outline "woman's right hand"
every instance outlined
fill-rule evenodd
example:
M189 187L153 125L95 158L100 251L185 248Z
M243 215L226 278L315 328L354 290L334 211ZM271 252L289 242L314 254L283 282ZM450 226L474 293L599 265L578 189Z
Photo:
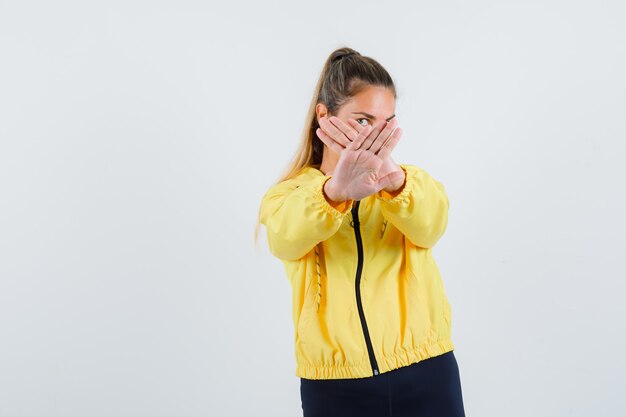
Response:
M324 191L330 200L338 202L349 200L360 200L379 191L403 178L403 172L393 172L382 177L379 175L385 159L391 152L399 140L401 132L394 132L397 123L395 118L389 122L382 121L370 129L364 129L359 134L355 131L353 137L348 137L346 143L340 144L327 134L321 128L317 130L317 135L328 147L339 155L339 159L335 167L330 180L325 183ZM330 120L320 120L320 126L326 125L331 131ZM370 148L365 149L364 143Z

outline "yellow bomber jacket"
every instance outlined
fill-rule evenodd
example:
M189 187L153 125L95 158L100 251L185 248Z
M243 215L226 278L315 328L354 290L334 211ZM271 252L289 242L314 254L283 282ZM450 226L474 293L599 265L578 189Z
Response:
M330 204L323 192L323 185L332 177L313 167L303 167L296 176L271 187L263 197L260 209L260 222L265 225L270 252L282 261L292 288L292 311L295 340L296 376L308 379L329 379L370 377L451 351L454 347L451 338L451 310L440 274L431 250L447 228L449 202L444 186L422 169L413 165L399 164L406 174L406 181L401 189L392 194L382 191L361 200Z

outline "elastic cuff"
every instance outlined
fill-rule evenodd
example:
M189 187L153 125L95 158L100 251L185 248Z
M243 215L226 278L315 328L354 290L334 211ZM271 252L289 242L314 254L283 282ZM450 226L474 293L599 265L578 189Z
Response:
M332 176L324 176L321 182L321 186L317 187L316 191L316 195L318 200L324 209L329 213L336 218L341 218L347 214L351 209L353 204L353 200L349 200L342 202L337 203L336 205L331 204L327 199L324 193L323 189L326 183Z

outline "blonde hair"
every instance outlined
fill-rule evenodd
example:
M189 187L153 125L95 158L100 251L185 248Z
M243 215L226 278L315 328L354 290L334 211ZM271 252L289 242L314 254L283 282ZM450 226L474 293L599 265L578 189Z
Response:
M348 47L342 47L333 51L328 57L325 62L315 88L314 93L307 112L299 146L294 156L280 177L276 184L295 177L304 167L312 167L319 168L322 161L324 145L315 132L319 126L316 111L317 104L322 103L326 106L330 115L336 114L340 107L366 87L371 85L382 86L390 89L396 98L396 90L393 80L385 68L373 58L362 55L355 50ZM260 210L255 229L254 240L257 241L260 222Z

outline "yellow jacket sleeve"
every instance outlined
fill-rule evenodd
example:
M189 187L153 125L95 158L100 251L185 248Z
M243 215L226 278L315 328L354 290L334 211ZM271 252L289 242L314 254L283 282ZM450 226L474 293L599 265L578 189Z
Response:
M403 188L392 194L381 190L376 196L381 202L381 208L383 215L415 245L424 248L432 248L446 230L448 219L449 201L443 184L433 178L425 170L413 165L399 164L406 174L406 180Z
M330 204L323 192L324 185L330 176L317 175L313 177L308 176L307 182L294 179L284 181L274 186L263 196L260 211L260 222L265 225L270 252L279 259L286 260L295 260L304 256L320 242L325 240L337 232L341 225L344 217L350 210L353 204L351 200L345 202Z

